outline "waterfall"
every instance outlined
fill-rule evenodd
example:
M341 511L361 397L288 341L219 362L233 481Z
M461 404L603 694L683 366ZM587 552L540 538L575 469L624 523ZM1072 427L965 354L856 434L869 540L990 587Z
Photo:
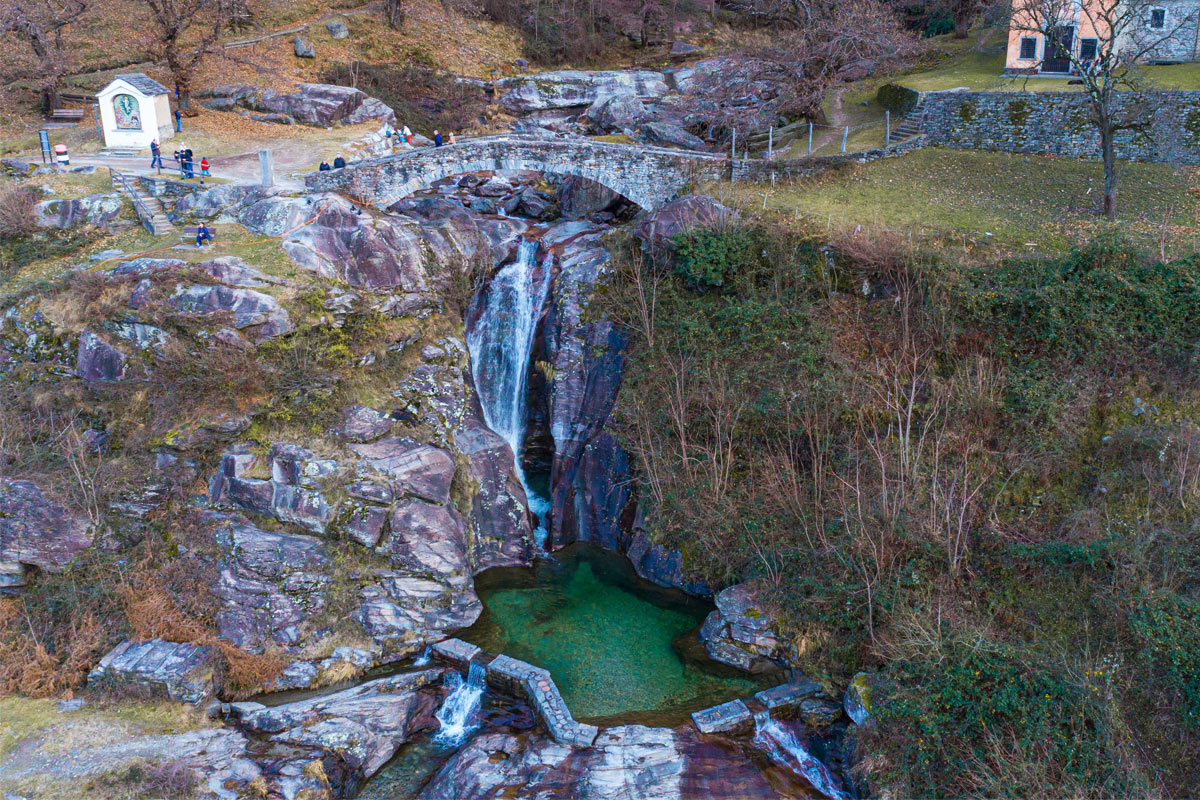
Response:
M472 662L469 667L469 672L466 681L456 670L446 676L446 684L452 690L436 713L440 728L433 741L443 746L459 746L480 726L477 717L485 687L485 670L481 665Z
M538 518L539 524L534 536L538 549L543 551L547 534L546 517L550 507L549 501L531 488L522 465L522 455L527 423L527 396L529 364L538 321L550 287L551 255L541 263L541 276L537 277L537 241L522 241L516 261L502 268L493 278L487 290L485 303L467 337L474 381L487 425L507 442L513 451L517 475L526 493L529 508Z
M432 645L426 647L421 656L420 656L414 660L413 665L417 667L423 667L428 665L431 661Z
M755 729L754 742L769 754L772 761L793 771L809 782L814 789L832 800L848 800L848 796L838 786L833 776L825 765L803 747L792 732L770 717L769 710L755 713Z

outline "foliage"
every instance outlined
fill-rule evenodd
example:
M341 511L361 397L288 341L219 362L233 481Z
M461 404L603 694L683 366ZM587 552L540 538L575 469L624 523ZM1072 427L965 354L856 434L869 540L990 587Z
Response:
M1200 602L1168 591L1161 591L1152 595L1139 598L1138 605L1130 615L1130 626L1142 647L1140 658L1156 675L1161 676L1161 685L1167 694L1180 696L1180 716L1186 725L1200 730Z
M891 780L912 780L911 789L923 795L943 797L961 796L972 792L972 767L989 760L997 740L1028 759L1045 755L1058 774L1053 776L1060 787L1067 784L1109 787L1110 796L1121 794L1118 770L1106 753L1102 720L1079 687L1059 671L1027 652L994 642L953 640L941 643L936 659L916 659L899 662L891 672L892 689L876 702L881 730L877 738L894 766ZM1039 787L1010 787L1019 797Z
M677 234L673 240L676 257L676 271L690 285L700 288L723 287L740 273L752 267L757 259L760 249L757 233L749 229L714 230L700 228Z
M419 64L373 63L356 61L346 65L334 65L321 76L324 82L356 87L381 100L396 111L398 124L407 125L413 130L465 131L477 125L483 114L487 99L482 87L455 79L430 67Z
M37 199L32 189L19 185L12 185L0 191L0 239L12 239L30 236L38 229L34 211Z

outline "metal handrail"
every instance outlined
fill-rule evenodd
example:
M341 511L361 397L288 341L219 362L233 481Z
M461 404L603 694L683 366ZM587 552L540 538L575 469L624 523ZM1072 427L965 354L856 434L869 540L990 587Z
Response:
M153 216L149 210L144 204L132 186L128 176L108 166L110 174L110 184L115 187L119 184L122 191L132 200L139 218L148 230L153 234Z

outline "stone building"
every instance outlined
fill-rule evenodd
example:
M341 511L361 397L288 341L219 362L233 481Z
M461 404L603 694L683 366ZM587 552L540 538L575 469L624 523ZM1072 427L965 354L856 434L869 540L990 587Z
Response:
M1063 4L1068 16L1058 27L1058 36L1051 37L1029 30L1034 25L1022 20L1022 1L1017 0L1010 29L1005 70L1011 73L1030 73L1068 76L1103 54L1112 35L1102 22L1105 16L1098 9L1114 0L1084 0ZM1137 61L1149 63L1180 63L1200 60L1197 50L1200 19L1200 0L1125 0L1136 6L1132 10L1116 14L1129 13L1133 22L1117 34L1115 46L1118 52L1138 54Z

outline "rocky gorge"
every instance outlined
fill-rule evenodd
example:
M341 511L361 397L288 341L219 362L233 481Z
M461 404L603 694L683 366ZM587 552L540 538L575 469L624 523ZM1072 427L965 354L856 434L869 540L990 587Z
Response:
M91 515L79 512L75 487L50 481L0 478L0 590L15 596L93 550L119 557L165 523L192 531L174 542L172 559L201 576L213 607L211 632L167 628L118 642L89 670L86 698L139 696L195 706L211 720L193 733L130 737L75 753L69 766L56 766L45 742L0 759L0 781L96 779L126 764L170 760L195 773L201 792L225 798L421 797L740 798L855 795L848 731L866 716L845 717L840 700L819 692L787 714L752 701L737 724L715 730L689 720L690 706L660 726L605 719L589 742L559 742L517 696L488 696L464 745L430 753L420 779L387 790L371 778L429 745L454 684L452 667L426 665L428 648L474 626L489 612L476 578L488 570L527 570L566 548L593 545L625 556L638 577L625 583L629 592L716 599L706 620L689 633L693 668L774 674L790 685L788 642L757 605L751 586L715 587L689 572L683 552L655 543L645 529L627 452L606 424L615 406L626 354L623 330L592 306L613 270L605 237L639 213L619 195L580 178L498 173L459 176L384 209L359 207L339 195L222 185L183 196L171 210L176 219L238 226L282 251L286 261L227 256L205 260L114 254L82 267L59 295L26 295L0 313L0 374L79 390L92 410L80 419L84 455L130 470L111 490L91 489ZM212 370L217 361L266 358L286 375L255 402L221 392L156 409L138 438L123 419L145 385L181 369ZM591 103L587 116L612 127L640 115L638 95L657 95L666 85L654 75L630 77L633 94L555 91L519 83L505 89L510 103L540 109ZM729 212L712 198L688 196L638 218L633 232L651 247ZM229 647L278 665L257 685L231 682ZM84 292L108 297L100 317L69 313ZM760 735L771 724L788 726L768 747ZM799 769L779 753L808 758Z

